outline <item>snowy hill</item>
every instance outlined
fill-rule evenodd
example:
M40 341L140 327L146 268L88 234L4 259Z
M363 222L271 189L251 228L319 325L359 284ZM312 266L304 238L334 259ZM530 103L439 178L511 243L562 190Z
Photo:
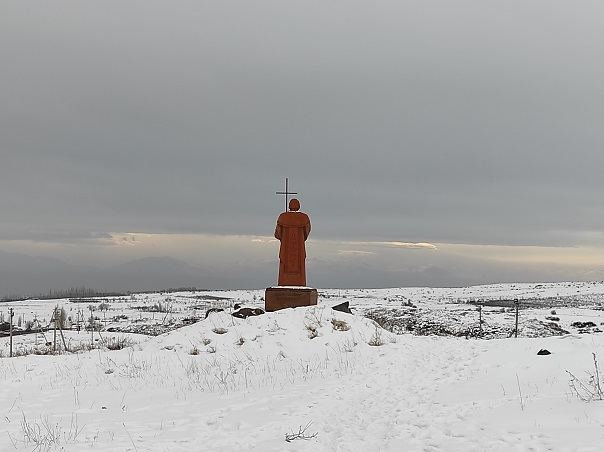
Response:
M519 450L601 451L604 413L601 400L586 401L577 396L595 399L579 386L593 388L588 375L595 373L594 359L604 362L604 333L581 334L571 325L578 320L604 323L602 283L569 283L561 284L513 284L450 289L322 290L318 307L290 309L243 319L230 316L234 303L259 305L261 291L232 291L137 295L124 300L108 299L109 314L94 311L106 328L124 323L170 322L198 311L202 320L155 337L118 333L65 331L67 345L93 338L95 349L74 354L7 357L7 338L1 338L0 397L4 428L0 438L0 450L199 451L514 451ZM451 312L456 319L475 315L480 304L489 323L505 326L511 322L510 312L487 302L506 302L512 299L526 304L521 313L523 324L545 318L554 303L559 322L571 332L559 336L492 339L390 333L362 315L370 310L410 307L433 313ZM31 301L10 304L21 315L62 305L72 316L80 305L58 300L53 302ZM130 346L113 352L101 344L112 334L129 339ZM331 307L348 300L354 314L333 311ZM225 308L223 312L204 313L210 307ZM167 307L164 314L153 310L157 307ZM552 354L537 355L544 348Z

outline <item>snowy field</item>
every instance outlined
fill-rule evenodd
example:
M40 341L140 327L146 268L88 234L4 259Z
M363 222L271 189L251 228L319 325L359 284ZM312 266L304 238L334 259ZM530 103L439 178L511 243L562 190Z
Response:
M142 294L93 300L30 300L0 304L0 319L7 321L10 307L15 325L49 327L54 308L65 313L65 329L14 336L11 359L8 337L0 337L0 451L267 451L604 451L604 395L599 389L595 363L604 365L604 283L600 283L508 284L449 289L417 288L361 290L320 290L317 307L290 309L242 319L231 316L235 304L263 307L263 291L231 291ZM332 311L331 307L348 301L354 314ZM515 299L519 308L519 327L515 338ZM209 308L222 308L221 312L206 313ZM537 355L544 348L552 354ZM89 330L91 318L96 329Z

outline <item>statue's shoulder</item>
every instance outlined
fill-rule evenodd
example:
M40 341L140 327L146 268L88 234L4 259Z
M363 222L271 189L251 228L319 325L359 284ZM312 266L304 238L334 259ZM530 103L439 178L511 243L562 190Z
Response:
M281 213L278 219L279 224L296 226L297 225L302 225L307 223L310 221L308 215L302 212L297 211L297 212L290 211Z

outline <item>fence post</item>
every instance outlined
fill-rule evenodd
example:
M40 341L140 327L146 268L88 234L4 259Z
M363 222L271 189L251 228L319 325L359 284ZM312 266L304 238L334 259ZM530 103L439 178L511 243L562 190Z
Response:
M13 355L13 322L14 312L13 308L9 308L9 329L10 343L9 356L12 357Z
M57 344L57 307L56 305L53 311L53 325L54 329L53 344L53 353L57 351L56 342Z
M483 332L483 328L482 323L483 325L482 314L482 306L479 305L478 309L479 313L479 328L481 336L482 336Z
M90 313L90 319L91 339L91 348L95 347L94 346L94 323L93 310L93 306L91 305L89 305Z
M515 308L515 338L519 337L518 336L518 332L519 316L519 300L517 299L514 300Z

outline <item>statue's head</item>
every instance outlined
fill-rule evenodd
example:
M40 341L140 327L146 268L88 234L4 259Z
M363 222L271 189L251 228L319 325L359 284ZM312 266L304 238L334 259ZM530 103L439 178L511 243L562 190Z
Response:
M300 208L300 203L297 199L293 198L289 201L289 210L292 211L298 211Z

